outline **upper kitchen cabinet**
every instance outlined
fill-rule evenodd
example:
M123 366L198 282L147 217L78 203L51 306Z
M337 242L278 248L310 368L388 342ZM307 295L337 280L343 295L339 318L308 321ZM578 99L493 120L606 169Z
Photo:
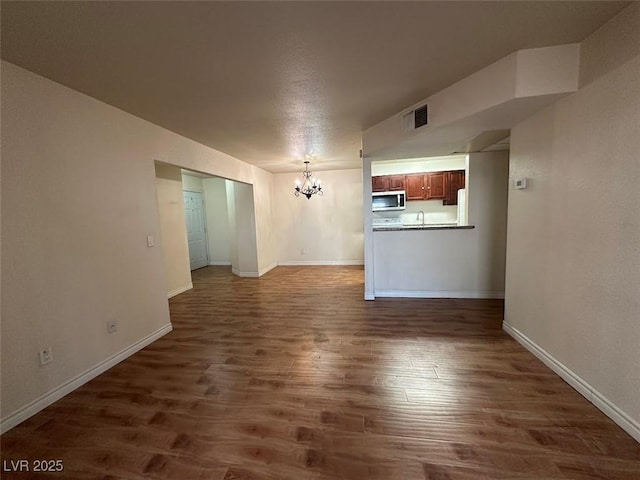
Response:
M406 175L405 180L406 200L420 200L445 199L445 172L434 172L432 173L426 173L410 174Z
M389 191L389 176L376 176L372 177L372 192L380 192Z
M445 199L445 176L446 172L435 172L427 174L426 178L427 192L427 196L425 199Z
M410 174L406 175L405 180L406 201L415 200L425 200L425 194L426 188L425 182L426 174L422 173L416 174Z
M405 175L385 175L381 176L376 176L372 177L372 192L394 191L405 190Z
M465 188L465 170L457 170L455 171L451 171L445 172L445 195L443 201L443 205L458 205L458 190Z
M389 191L394 191L405 190L405 175L390 175L388 176L389 180Z

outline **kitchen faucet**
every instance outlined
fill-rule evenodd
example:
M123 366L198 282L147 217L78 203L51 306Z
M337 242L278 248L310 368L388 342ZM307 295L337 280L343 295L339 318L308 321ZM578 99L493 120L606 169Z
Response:
M424 211L420 210L417 215L416 220L419 220L420 218L420 214L422 214L422 225L424 226L425 224Z

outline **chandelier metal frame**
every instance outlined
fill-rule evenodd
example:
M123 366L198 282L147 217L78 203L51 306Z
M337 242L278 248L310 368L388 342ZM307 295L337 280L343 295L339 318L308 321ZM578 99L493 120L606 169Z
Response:
M310 161L305 159L305 170L303 174L304 179L301 185L299 181L297 181L295 186L294 193L296 197L302 195L306 196L307 199L310 199L313 195L317 194L321 197L324 193L320 184L320 180L313 177L313 173L308 169Z

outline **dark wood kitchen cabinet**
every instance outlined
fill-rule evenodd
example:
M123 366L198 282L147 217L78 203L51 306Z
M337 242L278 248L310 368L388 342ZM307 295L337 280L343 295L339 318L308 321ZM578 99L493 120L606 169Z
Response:
M376 176L372 177L372 191L376 192L406 190L406 201L419 200L430 200L439 199L443 200L443 205L457 205L457 194L458 190L465 187L465 170L452 171L420 173L401 175L390 175Z
M458 205L458 190L465 188L465 170L458 170L456 171L450 171L446 172L445 181L445 195L443 201L443 205Z
M372 192L394 191L405 190L405 175L403 174L401 175L390 175L376 176L372 177Z
M405 175L390 175L388 176L389 180L389 191L394 191L405 190Z
M373 176L372 179L372 192L380 192L389 191L389 176Z
M422 173L416 174L409 174L405 176L405 183L406 199L407 201L416 200L425 200L425 192L426 188L425 181L426 174Z
M426 175L427 195L425 199L429 200L432 199L445 199L445 172L434 172Z
M430 173L407 174L405 180L406 200L421 200L444 199L445 195L445 172L434 172Z

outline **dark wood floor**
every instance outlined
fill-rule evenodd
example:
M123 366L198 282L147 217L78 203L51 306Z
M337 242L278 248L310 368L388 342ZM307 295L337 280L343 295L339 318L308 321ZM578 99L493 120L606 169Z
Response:
M205 479L343 479L350 480L441 479L640 479L640 445L501 330L502 302L497 300L450 300L384 299L363 301L363 270L358 267L279 267L258 280L237 278L225 267L209 267L194 272L194 289L169 301L174 331L2 436L2 460L31 459L63 459L65 471L50 478ZM4 473L3 478L48 478L45 474L23 476Z

